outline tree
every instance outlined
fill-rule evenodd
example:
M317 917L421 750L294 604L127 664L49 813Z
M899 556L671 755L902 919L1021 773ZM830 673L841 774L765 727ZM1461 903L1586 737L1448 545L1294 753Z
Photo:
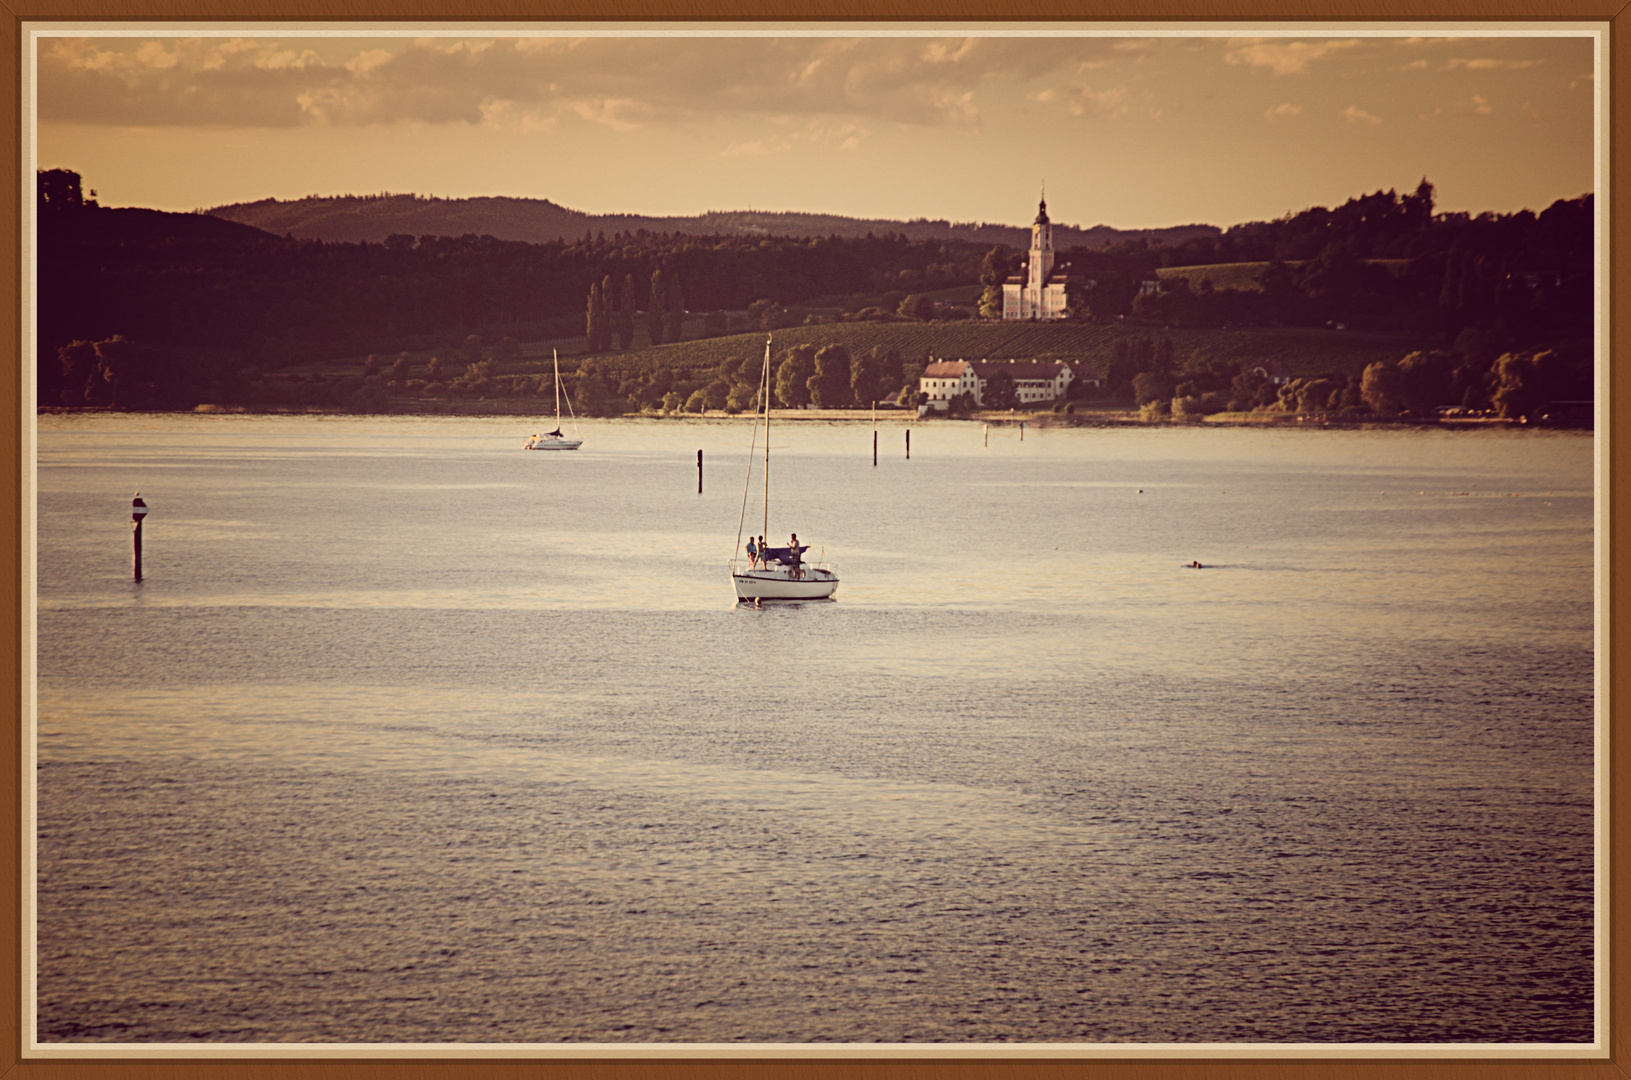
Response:
M697 391L702 397L705 409L724 409L728 402L731 388L731 384L726 378L715 378Z
M1078 320L1089 319L1092 314L1088 297L1090 292L1087 281L1081 277L1072 275L1066 279L1066 313L1068 318Z
M935 310L934 301L928 297L920 294L911 294L901 301L897 310L900 316L921 321L929 321L933 319Z
M465 338L462 346L463 356L467 363L473 364L482 360L482 351L483 343L479 334L471 334Z
M667 320L666 341L677 342L683 340L683 323L685 311L678 274L670 277L667 298Z
M1175 389L1174 380L1170 374L1163 372L1141 372L1131 380L1135 403L1140 406L1156 401L1169 401Z
M880 387L880 374L876 346L869 352L855 354L851 357L849 379L852 400L857 407L865 408L878 398Z
M807 380L811 404L816 408L843 408L853 400L850 387L851 355L846 347L840 344L833 344L820 349L814 357L814 372Z
M1396 415L1401 408L1400 381L1397 365L1390 361L1380 360L1369 365L1364 369L1361 379L1361 396L1367 405L1380 416L1389 417Z
M1004 305L1003 287L999 286L984 286L977 304L977 314L981 319L999 320L1003 317Z
M600 352L599 345L603 332L603 306L600 283L596 282L591 284L587 303L585 329L586 339L586 347L589 352Z
M520 358L520 347L515 338L506 335L498 342L493 351L494 372L502 371L505 366L512 363Z
M1335 381L1324 378L1294 380L1295 390L1291 403L1295 411L1299 413L1321 412L1331 408L1331 403L1334 396L1340 398L1340 387Z
M980 281L982 285L1000 287L1013 272L1013 256L1006 247L998 246L992 248L984 257L981 264Z
M983 400L984 407L997 410L1014 408L1019 404L1014 380L1010 372L999 369L987 379L981 395Z
M392 382L399 386L404 386L407 382L410 364L407 357L405 353L396 359L392 366Z
M1123 272L1115 272L1101 275L1093 286L1085 292L1086 315L1095 322L1110 323L1130 312L1134 300L1139 290L1139 285L1130 274Z
M1579 356L1571 356L1565 350L1544 349L1502 355L1496 362L1493 373L1495 385L1492 402L1498 414L1508 418L1534 415L1544 412L1551 402L1559 398L1586 398L1592 395L1592 369L1589 351L1583 349Z
M915 394L921 391L921 380L926 364L914 362L903 364L900 382L903 390Z
M1437 406L1458 403L1452 400L1452 374L1461 354L1447 351L1413 351L1399 362L1399 392L1402 405L1414 414L1421 416L1430 415Z
M816 351L814 345L804 344L788 350L775 373L775 396L786 407L805 407L811 402L808 381L814 372Z
M1247 368L1240 371L1232 380L1229 390L1230 397L1229 406L1230 411L1246 412L1267 404L1275 398L1274 389L1267 376L1253 368Z
M428 362L426 367L425 376L428 382L435 382L440 380L443 364L442 360L437 356L433 356Z
M83 406L92 395L91 381L96 367L96 355L94 343L76 340L59 348L58 357L62 379L61 404L68 406Z
M97 342L93 345L96 361L94 378L106 384L108 393L107 406L115 409L119 404L119 389L122 378L134 383L141 377L138 368L140 357L138 351L133 344L121 335L115 335L109 339Z
M634 288L632 274L626 274L624 280L618 307L617 322L617 336L619 350L626 351L631 347L634 334L633 314L634 310Z
M653 269L650 281L649 305L647 312L647 325L652 347L663 343L665 323L664 314L664 302L666 294L666 284L661 269Z
M609 404L610 394L600 374L598 364L593 359L583 361L579 368L576 383L571 395L577 414L590 417L606 415L610 411Z
M902 359L897 349L885 349L880 346L873 346L870 353L877 376L877 385L880 390L887 393L892 393L902 385L904 377Z
M40 210L80 209L86 206L82 191L80 173L65 169L37 170L37 199Z
M978 306L979 317L990 319L1001 319L1003 314L1003 285L1012 271L1012 258L1005 247L993 247L982 260L980 280L983 287Z

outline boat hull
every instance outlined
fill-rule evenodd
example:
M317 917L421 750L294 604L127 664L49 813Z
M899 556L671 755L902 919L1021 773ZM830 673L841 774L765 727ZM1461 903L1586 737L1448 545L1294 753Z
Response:
M783 569L764 570L732 571L732 580L739 600L810 600L831 598L836 592L840 580L829 570L809 569L796 579Z
M531 450L575 450L583 444L581 440L562 440L553 440L529 441L524 448Z

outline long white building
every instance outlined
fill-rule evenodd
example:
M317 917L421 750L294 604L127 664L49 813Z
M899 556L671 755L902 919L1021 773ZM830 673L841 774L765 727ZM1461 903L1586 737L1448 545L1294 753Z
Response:
M937 411L946 411L952 398L960 394L969 394L977 406L984 406L984 392L990 378L999 371L1006 371L1014 381L1017 404L1021 406L1063 399L1076 376L1070 365L1060 362L1016 361L956 361L933 361L926 366L919 384L920 391L927 395L927 406Z

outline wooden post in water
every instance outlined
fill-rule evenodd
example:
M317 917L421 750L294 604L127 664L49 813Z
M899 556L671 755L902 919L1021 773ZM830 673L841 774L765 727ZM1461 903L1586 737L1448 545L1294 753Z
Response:
M908 461L910 458L910 431L908 428L905 433L905 456Z
M1019 426L1020 430L1020 441L1024 441L1025 423L1022 419Z
M878 451L878 438L876 424L876 399L872 403L872 436L873 466L877 467Z
M989 424L983 426L984 444L988 449L989 443Z
M699 495L703 493L703 452L700 448L697 452L697 460L698 482L697 491Z
M132 556L133 578L134 582L142 582L142 520L149 511L138 491L132 500Z

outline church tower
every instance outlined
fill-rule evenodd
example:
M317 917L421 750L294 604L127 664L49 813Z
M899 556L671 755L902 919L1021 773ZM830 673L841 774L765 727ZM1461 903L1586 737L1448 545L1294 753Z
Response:
M1029 257L1027 291L1029 295L1029 307L1033 317L1044 316L1043 300L1044 289L1054 265L1054 250L1051 223L1047 214L1044 188L1039 204L1039 210L1033 225L1031 247Z

